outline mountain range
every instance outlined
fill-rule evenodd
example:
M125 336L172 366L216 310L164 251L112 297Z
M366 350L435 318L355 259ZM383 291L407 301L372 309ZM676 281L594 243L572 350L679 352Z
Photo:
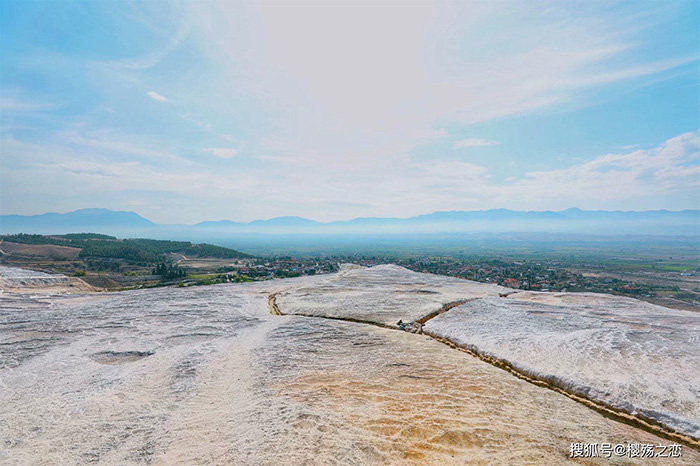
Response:
M207 221L192 225L157 224L133 212L93 208L66 213L48 213L36 215L0 215L0 234L22 233L55 234L82 232L105 233L124 237L185 238L195 240L226 237L239 234L286 234L365 235L491 232L533 232L599 234L700 235L700 210L671 211L667 210L625 211L584 210L573 208L560 211L521 211L502 209L471 211L443 211L406 218L358 218L345 221L319 222L300 217L288 216L242 223L228 220Z

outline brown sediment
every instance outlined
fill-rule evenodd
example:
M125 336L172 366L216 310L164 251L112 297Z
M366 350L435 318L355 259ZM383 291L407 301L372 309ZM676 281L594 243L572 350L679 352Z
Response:
M377 322L370 321L345 317L325 316L301 313L294 313L293 316L313 317L331 320L335 320L356 323L365 324L388 329L399 330L398 326L393 326ZM276 302L276 297L277 293L273 293L268 298L268 303L271 314L280 316L285 315L280 310Z
M304 374L285 386L282 393L295 399L308 403L321 393L324 405L334 410L343 410L340 406L347 407L348 400L361 405L377 406L381 414L376 417L344 411L347 415L345 422L364 430L363 439L373 445L377 455L376 464L393 464L389 458L400 459L398 464L416 464L425 465L460 464L453 461L456 457L469 455L471 449L480 448L484 443L479 434L455 426L455 417L446 416L448 409L446 405L452 402L452 396L436 397L433 392L439 389L431 384L436 382L435 377L426 373L422 383L416 383L412 380L402 380L400 374L396 383L388 384L385 379L359 379L350 372L332 372ZM452 380L449 387L441 385L441 392L454 394L454 390L461 391L457 381ZM484 464L472 461L468 464ZM412 367L405 370L417 370ZM406 399L413 400L407 404ZM385 378L390 374L382 374Z
M548 380L533 375L519 369L508 361L486 355L473 348L462 346L428 331L424 334L455 349L465 352L481 360L506 371L519 378L535 385L552 390L584 405L609 418L643 430L668 440L674 441L700 452L700 441L694 438L676 431L656 420L640 414L636 415L612 406L599 400L592 399L586 395L564 387L552 380Z
M270 309L271 314L280 316L282 315L277 304L276 303L276 297L277 293L274 293L268 296L268 305Z
M432 319L443 313L448 311L458 306L462 305L479 298L473 298L469 299L460 300L448 303L444 305L439 309L424 316L414 321L419 324L424 325L427 321Z
M599 413L608 418L640 429L662 438L681 444L700 452L700 440L685 434L680 433L656 420L640 414L634 415L626 411L589 397L585 394L575 391L558 384L555 380L536 376L518 368L508 361L484 354L473 347L462 346L446 338L434 334L428 331L420 331L425 335L452 348L469 354L479 359L503 370L531 384L557 392ZM365 324L399 331L397 327L375 322L343 317L332 317L297 313L293 315L319 318ZM445 304L439 309L415 321L422 326L431 319L458 306L473 300L474 299L466 299ZM267 298L272 315L283 315L276 302L276 292Z

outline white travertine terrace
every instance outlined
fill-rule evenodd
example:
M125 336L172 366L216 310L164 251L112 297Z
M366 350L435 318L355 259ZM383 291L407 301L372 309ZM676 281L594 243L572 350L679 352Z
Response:
M7 290L11 290L16 292L27 291L33 291L37 289L42 289L53 292L82 292L94 290L88 284L77 278L67 276L59 274L51 274L12 267L0 266L0 292Z
M524 373L621 410L657 421L677 431L700 439L700 313L671 309L628 298L600 294L542 293L514 293L507 298L484 298L464 304L429 321L424 328L427 333L444 338L484 355L508 362Z
M382 265L370 268L351 267L305 286L292 288L278 294L276 300L284 314L295 314L346 319L377 323L389 326L396 327L398 321L409 322L418 320L440 310L446 304L488 296L497 296L501 293L508 293L514 290L496 285L482 283L442 276L414 272L396 265Z
M12 267L0 266L0 285L4 285L17 287L24 286L66 284L70 283L70 278L60 274L49 274L41 272L33 271Z
M271 315L267 304L270 293L291 293L298 287L327 305L328 275L257 283L157 289L69 296L6 293L0 299L0 464L230 464L253 465L302 464L413 464L418 465L509 464L567 464L571 442L669 444L673 442L608 418L560 394L525 382L498 368L427 337L359 323L291 315ZM413 274L387 267L375 269L367 287L392 293L392 289L411 289L407 280ZM682 458L614 458L601 460L608 464L678 465L700 463L700 454L684 446ZM441 297L426 306L407 298L413 307L408 320L441 302ZM434 276L416 276L422 281L418 288L441 293L441 287L430 287ZM353 313L372 302L359 297ZM285 302L282 298L278 304L283 314ZM361 288L361 278L351 279Z

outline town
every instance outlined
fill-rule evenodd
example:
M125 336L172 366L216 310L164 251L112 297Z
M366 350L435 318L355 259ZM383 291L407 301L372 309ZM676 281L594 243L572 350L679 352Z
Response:
M383 264L396 264L414 271L454 277L487 283L492 283L516 289L546 292L586 292L607 293L635 298L682 309L691 308L700 302L700 289L694 286L694 280L700 275L697 269L678 271L661 271L656 274L646 273L643 277L634 275L628 278L619 278L619 271L614 267L601 268L599 263L591 264L581 261L565 261L548 258L511 260L473 257L466 258L444 257L416 257L404 258L386 255L356 255L319 256L318 257L282 256L265 259L244 259L233 265L219 268L209 275L189 275L192 284L204 284L281 278L337 272L341 263L350 263L370 267Z
M700 266L696 257L689 256L683 247L646 257L628 257L621 254L613 255L608 250L589 250L586 254L554 253L544 250L532 250L515 253L501 252L432 255L387 253L293 254L262 254L255 256L232 249L212 245L147 239L123 240L108 236L82 233L66 235L7 235L0 238L0 264L78 277L97 289L112 290L167 286L199 286L220 283L258 281L338 272L341 263L351 263L369 267L384 264L395 264L415 271L495 284L517 289L547 292L591 292L615 294L640 299L674 308L694 309L700 301Z

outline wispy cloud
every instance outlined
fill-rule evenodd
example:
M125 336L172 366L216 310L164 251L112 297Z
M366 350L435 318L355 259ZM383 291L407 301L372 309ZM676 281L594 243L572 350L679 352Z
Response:
M75 130L63 132L57 135L61 144L70 147L81 147L88 148L94 151L99 155L108 156L112 156L117 155L121 158L128 155L136 156L142 158L154 160L170 160L181 159L181 157L165 150L152 140L147 140L123 134L110 130L104 130L85 132L79 132Z
M38 27L28 32L14 28L17 40L34 48L5 46L3 82L25 90L10 94L2 87L2 206L35 204L31 210L50 210L70 192L75 192L74 206L103 192L121 193L114 198L136 203L144 191L164 192L156 219L171 221L203 220L229 208L231 218L247 219L295 213L321 219L374 215L402 216L435 210L499 207L526 208L592 207L597 208L692 207L697 197L697 163L692 161L694 132L661 143L656 134L641 134L658 121L664 133L685 131L698 121L691 105L661 116L653 104L646 107L645 124L629 124L618 116L635 114L632 107L598 114L602 118L619 118L613 125L578 117L579 108L604 103L613 107L655 98L678 97L665 87L670 76L697 74L696 58L685 33L671 30L678 22L679 2L624 3L617 7L542 0L533 6L527 2L412 2L399 8L391 2L311 3L185 2L134 3L123 16L97 10L128 36L116 43L107 33L86 48L37 44L42 22L48 21L40 7L26 1ZM582 127L542 142L526 134L533 117L543 119L542 135L554 129L546 124L554 113ZM499 146L490 158L471 164L459 159L461 149ZM637 92L624 99L610 99L615 87ZM64 27L80 16L67 3ZM582 132L593 142L580 148ZM653 80L656 97L644 94ZM144 95L157 103L142 106ZM230 203L238 195L247 202ZM615 154L592 156L613 149ZM251 189L261 194L250 200Z
M193 114L189 113L182 113L178 116L188 122L193 124L198 127L206 131L212 131L212 125L207 122L197 118Z
M149 91L146 93L148 97L156 101L161 102L167 102L168 100L167 98L154 91Z
M212 147L210 148L202 148L203 151L217 157L224 159L229 159L233 158L238 155L238 150L233 148L225 147Z
M524 178L502 187L499 193L494 194L506 197L521 196L525 202L552 202L552 198L559 200L555 203L560 205L567 202L571 205L582 204L597 205L613 203L622 207L627 204L636 200L653 197L662 202L666 196L679 192L694 193L700 186L700 132L689 132L670 139L659 146L646 150L638 150L631 153L602 155L587 162L561 169L537 171L526 173Z
M254 168L243 165L230 169L223 165L212 167L175 158L154 165L150 157L135 161L99 158L92 155L100 146L86 143L80 153L61 144L40 145L3 140L3 149L14 155L5 162L1 175L3 186L13 197L4 196L6 201L36 198L46 192L46 185L72 192L79 198L90 197L92 192L118 193L123 201L142 199L143 192L163 192L165 205L169 202L166 193L185 197L200 206L198 214L187 218L194 221L221 217L222 199L246 198L246 210L227 213L232 219L245 220L293 213L323 220L366 215L387 216L407 216L449 208L478 209L507 206L513 208L563 209L575 205L585 208L634 209L647 204L649 198L661 199L674 193L696 194L700 178L700 134L696 132L679 135L654 148L627 153L602 155L561 169L533 171L499 181L498 173L481 165L459 161L439 163L429 160L411 161L405 158L381 159L362 165L325 165L322 178L308 165L276 165ZM216 157L235 157L235 148L209 147L202 150ZM140 212L160 220L168 212L144 207ZM109 150L118 151L127 144L108 145ZM692 204L684 204L675 208L692 208ZM251 189L259 194L250 199Z
M499 142L482 139L475 138L466 139L460 140L455 142L454 147L457 148L482 147L480 146L492 146L499 145Z
M39 102L32 100L28 100L14 96L4 95L0 99L0 112L35 112L58 107L58 104L51 102Z
M425 137L425 139L442 139L447 138L449 137L449 133L443 128L438 128L440 129L429 131Z
M472 2L448 5L419 2L403 8L399 16L392 4L368 4L298 5L262 3L250 11L245 4L198 4L190 10L193 34L199 35L212 59L239 85L223 89L222 105L251 97L265 103L265 111L273 113L275 149L293 155L342 158L375 157L390 153L407 152L426 141L425 135L444 122L462 126L573 103L592 89L640 77L656 75L688 63L698 57L684 57L661 60L629 59L638 46L639 24L630 25L625 16L597 7L580 12L572 22L570 9L558 2L543 2L537 9L518 2ZM362 37L358 38L353 24L363 24ZM476 140L461 147L476 147ZM390 23L392 34L385 33Z

